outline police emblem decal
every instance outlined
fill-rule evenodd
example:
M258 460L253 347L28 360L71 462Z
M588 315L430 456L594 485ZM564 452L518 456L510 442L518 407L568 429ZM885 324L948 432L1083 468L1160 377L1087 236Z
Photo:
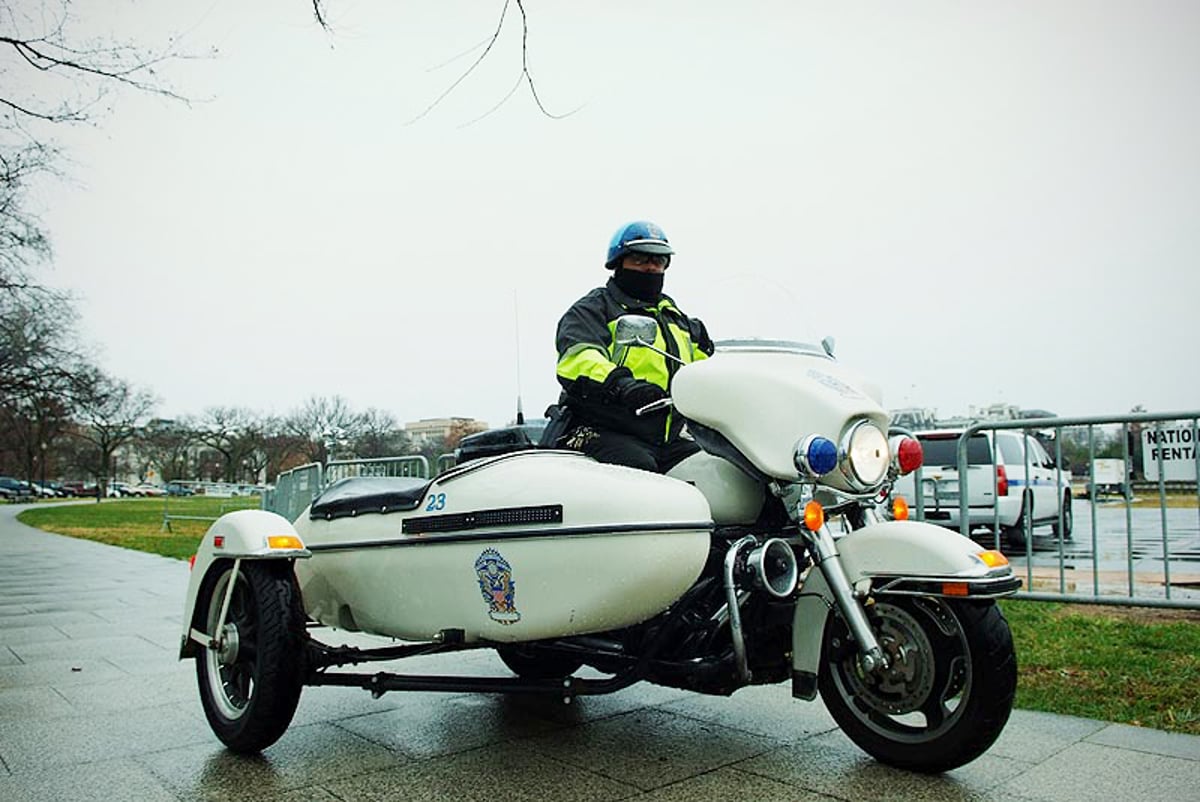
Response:
M522 617L515 607L515 585L510 564L503 558L497 550L489 548L482 552L475 562L475 569L482 597L489 605L488 615L493 620L504 625L514 624Z

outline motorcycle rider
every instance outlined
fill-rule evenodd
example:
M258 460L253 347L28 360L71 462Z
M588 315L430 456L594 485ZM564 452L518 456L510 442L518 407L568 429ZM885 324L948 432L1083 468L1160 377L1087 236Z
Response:
M655 346L689 364L713 354L714 346L702 322L681 312L672 298L662 292L664 275L675 253L662 229L650 221L636 221L620 226L609 242L605 267L613 273L605 285L589 292L572 305L558 322L556 341L558 356L556 374L564 390L560 402L570 413L569 429L558 443L603 461L662 473L700 449L691 439L681 436L682 420L667 407L638 417L636 410L668 396L671 381L680 364L646 347L618 348L614 342L614 320L624 314L641 314L655 319L658 329Z

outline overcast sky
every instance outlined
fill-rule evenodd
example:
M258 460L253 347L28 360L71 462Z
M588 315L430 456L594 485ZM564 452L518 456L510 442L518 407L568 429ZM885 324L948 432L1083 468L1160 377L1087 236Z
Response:
M1069 415L1122 414L1138 403L1155 412L1200 408L1200 322L1200 5L1192 0L960 2L580 2L529 0L529 61L540 97L558 121L539 114L526 88L489 115L520 75L520 29L515 7L488 59L435 109L411 123L462 74L496 26L502 0L329 1L332 35L316 26L307 0L149 4L109 0L74 6L84 24L150 43L172 31L195 53L217 47L217 56L170 65L164 73L192 105L125 93L98 127L65 132L71 182L43 185L38 194L57 254L47 277L80 297L81 328L110 372L153 390L166 417L221 404L283 414L313 395L343 395L355 408L380 407L403 421L459 414L501 424L513 416L519 384L528 416L556 399L554 324L575 298L607 279L602 265L608 238L626 220L648 218L662 225L678 251L665 284L684 311L704 319L716 338L757 335L836 338L838 359L876 380L890 408L917 405L951 416L997 401Z

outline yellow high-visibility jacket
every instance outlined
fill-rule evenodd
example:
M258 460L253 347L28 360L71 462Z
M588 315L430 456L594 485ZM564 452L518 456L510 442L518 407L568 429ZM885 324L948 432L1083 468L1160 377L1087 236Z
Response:
M569 308L559 321L557 332L557 377L564 390L562 401L571 409L574 425L589 425L602 429L614 429L639 436L650 442L666 442L676 436L683 422L667 410L639 417L619 403L610 378L618 367L627 368L634 378L648 381L669 392L672 377L681 365L647 347L622 348L614 343L615 320L623 314L641 314L655 319L659 327L654 346L688 363L703 359L714 352L713 344L702 322L683 314L669 296L662 295L657 303L649 305L625 292L611 278L605 286L591 291Z

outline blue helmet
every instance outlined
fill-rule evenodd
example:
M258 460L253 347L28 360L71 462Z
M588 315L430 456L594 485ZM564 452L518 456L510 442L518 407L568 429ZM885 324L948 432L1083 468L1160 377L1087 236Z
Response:
M633 221L619 228L610 241L605 265L609 269L613 269L628 252L643 252L670 256L674 253L663 230L655 224L648 221Z

